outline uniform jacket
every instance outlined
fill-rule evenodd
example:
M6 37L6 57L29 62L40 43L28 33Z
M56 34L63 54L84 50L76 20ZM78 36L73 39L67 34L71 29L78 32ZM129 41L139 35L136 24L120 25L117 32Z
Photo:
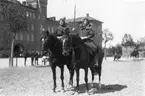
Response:
M90 23L86 26L81 25L80 31L78 33L80 37L89 37L92 41L94 38L95 34L92 28L93 24L92 26L92 23Z
M63 36L65 34L69 34L70 31L68 26L59 26L54 33L54 35L59 36Z

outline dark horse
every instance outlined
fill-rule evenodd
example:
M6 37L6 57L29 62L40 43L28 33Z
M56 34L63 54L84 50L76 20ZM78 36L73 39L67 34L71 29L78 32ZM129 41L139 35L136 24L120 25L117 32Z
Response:
M72 84L73 84L73 79L74 71L73 67L71 63L72 56L71 54L67 56L64 56L62 53L62 43L57 37L52 34L51 35L48 31L44 31L44 33L43 31L41 36L42 44L42 49L44 50L41 50L45 53L49 52L47 51L50 50L53 56L53 58L55 58L55 60L53 60L53 62L50 61L50 65L52 70L53 75L53 79L54 83L53 90L55 93L56 85L56 66L58 66L61 70L61 76L60 76L62 84L61 83L62 87L62 90L64 90L64 66L66 63L68 70L69 68L70 75L70 79L69 83Z
M27 58L31 55L26 51L25 50L22 54L24 58L24 64L26 67L26 64Z
M131 51L131 57L138 58L139 58L139 52L136 48L132 53Z
M79 91L79 75L80 77L79 71L81 68L84 69L85 73L85 78L84 78L86 85L87 93L88 91L88 68L90 68L92 75L92 81L94 80L94 76L95 72L99 74L99 87L101 87L101 67L104 55L103 52L103 51L98 45L98 53L97 60L97 64L94 63L93 61L94 61L93 57L94 57L93 53L90 53L88 50L89 46L85 45L83 40L78 36L76 35L70 34L69 36L65 35L67 36L64 36L63 45L63 53L64 55L70 53L68 52L72 52L74 57L73 61L75 62L73 63L76 73L77 78L76 76L77 86L77 91Z
M115 54L114 57L114 61L116 60L120 61L119 60L121 57L121 55L119 54Z

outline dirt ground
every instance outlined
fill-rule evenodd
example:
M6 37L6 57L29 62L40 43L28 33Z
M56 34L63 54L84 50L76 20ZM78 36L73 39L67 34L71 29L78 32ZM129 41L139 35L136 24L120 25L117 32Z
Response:
M76 96L74 95L82 96L86 96L88 95L85 91L84 75L84 71L80 69L80 93L78 94L74 94L74 91L69 89L68 82L69 78L69 74L67 68L65 68L65 75L64 73L65 81L64 79L65 84L65 88L66 92L64 92L64 93L60 91L61 87L60 78L60 71L58 67L57 70L57 92L55 93L54 94L52 90L53 86L52 73L50 67L45 67L41 66L37 67L29 67L31 66L25 67L22 66L18 67L11 68L3 67L5 68L0 68L0 96L69 96L71 95ZM101 89L97 89L98 83L98 76L95 77L94 88L91 88L91 72L89 71L89 89L90 95L88 96L145 96L145 62L144 60L140 61L124 60L118 61L113 61L113 59L109 59L111 60L104 60L104 61L102 65L102 79L101 84L102 82L102 87ZM74 87L76 84L75 75L74 77ZM3 62L0 61L2 64Z

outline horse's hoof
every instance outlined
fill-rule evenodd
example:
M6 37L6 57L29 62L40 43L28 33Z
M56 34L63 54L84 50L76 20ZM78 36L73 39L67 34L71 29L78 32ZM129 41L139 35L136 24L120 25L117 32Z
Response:
M56 93L56 90L53 90L54 93Z
M79 93L80 92L75 92L74 95L78 95Z
M91 85L92 89L94 86L94 84L92 82Z
M86 92L87 93L89 94L89 91L87 89Z
M61 90L61 93L64 93L65 91L65 89L63 87Z
M53 90L54 93L56 93L55 87Z

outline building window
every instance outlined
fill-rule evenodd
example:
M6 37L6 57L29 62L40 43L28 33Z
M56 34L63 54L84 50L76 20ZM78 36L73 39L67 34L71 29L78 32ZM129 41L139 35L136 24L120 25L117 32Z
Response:
M48 30L50 33L50 26L48 26Z
M31 41L34 41L34 34L32 34L31 37Z
M20 33L20 40L23 40L23 33Z
M35 25L31 24L31 30L34 31L34 26Z
M29 13L30 12L26 11L26 16L29 17Z
M33 13L33 19L35 19L35 13Z
M29 13L30 17L32 17L32 13L31 12Z
M4 21L4 15L0 13L0 21Z
M43 14L43 20L45 20L45 16Z
M40 32L44 31L43 30L43 25L41 23L40 28Z
M98 30L101 30L101 25L98 25Z
M52 27L52 33L54 33L54 27Z
M27 41L29 41L30 36L31 35L27 34Z
M39 14L38 19L40 19L40 15Z
M3 41L3 31L0 31L0 45Z
M27 26L27 30L29 30L29 23Z
M15 39L16 40L18 40L18 34L17 32Z

